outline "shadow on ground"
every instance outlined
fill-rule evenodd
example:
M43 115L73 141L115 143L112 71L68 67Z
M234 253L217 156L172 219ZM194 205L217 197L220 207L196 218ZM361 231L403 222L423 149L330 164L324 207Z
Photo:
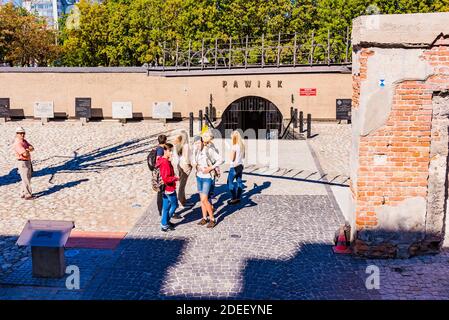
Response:
M142 161L123 164L114 164L113 161L122 160L128 157L143 153L148 152L152 145L156 143L157 134L149 136L137 139L133 139L122 143L109 145L99 148L93 150L84 154L79 154L78 149L73 151L73 157L58 156L56 155L50 158L37 161L33 161L33 166L36 167L43 164L47 161L53 158L66 158L62 162L37 170L33 172L33 177L49 176L49 183L52 183L53 178L57 173L80 172L100 172L111 168L126 167L142 164ZM20 182L20 177L17 168L13 168L7 175L0 176L0 187ZM39 197L46 196L67 187L72 187L87 180L80 180L69 182L63 185L58 185L38 194Z

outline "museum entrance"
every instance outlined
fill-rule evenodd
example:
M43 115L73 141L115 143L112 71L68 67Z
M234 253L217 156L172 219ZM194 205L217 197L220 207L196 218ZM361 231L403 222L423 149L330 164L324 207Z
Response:
M245 96L235 101L229 105L223 113L222 117L222 121L219 127L220 131L224 132L231 129L233 130L240 129L244 131L251 129L255 130L258 139L262 138L273 137L273 135L280 136L282 129L282 115L278 108L270 101L261 97L255 96ZM258 133L261 128L267 130L267 134Z

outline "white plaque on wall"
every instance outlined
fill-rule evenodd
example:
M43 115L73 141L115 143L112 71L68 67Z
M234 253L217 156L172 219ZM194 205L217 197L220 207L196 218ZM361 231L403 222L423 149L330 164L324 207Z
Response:
M153 103L153 107L152 118L155 119L172 119L173 117L173 103L171 102L155 102Z
M132 102L112 102L112 118L117 119L129 119L133 118L133 115Z
M44 102L35 102L34 105L34 117L37 118L53 118L54 116L54 108L53 101L46 101Z

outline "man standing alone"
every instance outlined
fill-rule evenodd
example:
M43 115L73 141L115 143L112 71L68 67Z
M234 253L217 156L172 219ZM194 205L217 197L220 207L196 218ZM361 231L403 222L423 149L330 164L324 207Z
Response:
M31 182L32 173L33 173L31 161L31 157L30 152L34 151L34 147L25 139L25 129L19 126L16 130L16 138L13 145L14 151L16 155L17 161L17 166L22 182L22 193L21 197L27 200L30 200L34 198L32 195Z

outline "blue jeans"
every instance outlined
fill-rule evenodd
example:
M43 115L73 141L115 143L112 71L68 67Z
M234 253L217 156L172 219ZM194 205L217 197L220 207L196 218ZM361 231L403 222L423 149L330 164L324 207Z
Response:
M175 192L171 194L166 194L164 191L163 196L162 211L161 226L162 228L167 229L169 225L170 220L178 206L178 202L176 192Z
M196 178L197 180L197 184L198 192L202 194L210 196L210 193L213 192L214 186L214 182L212 178L202 178L197 176Z
M243 165L238 165L240 166L232 167L229 169L228 180L227 179L228 188L231 194L233 200L242 198L241 197L243 185L242 183ZM234 182L236 179L236 183Z

